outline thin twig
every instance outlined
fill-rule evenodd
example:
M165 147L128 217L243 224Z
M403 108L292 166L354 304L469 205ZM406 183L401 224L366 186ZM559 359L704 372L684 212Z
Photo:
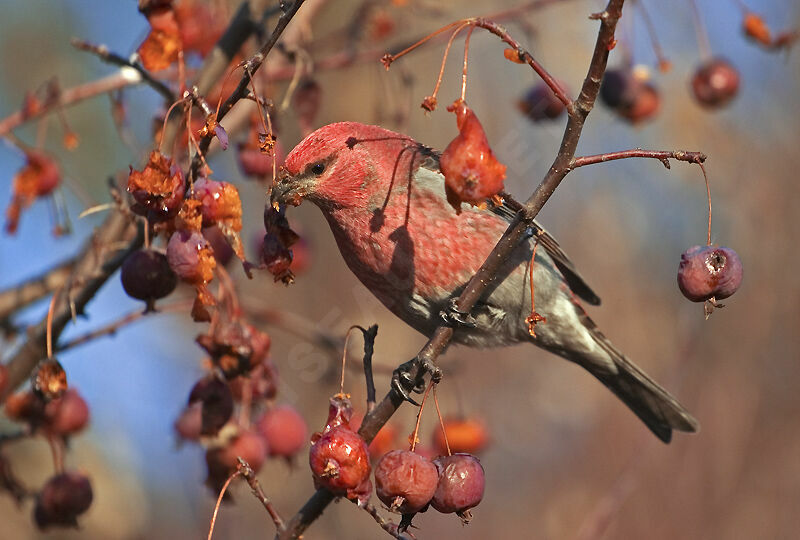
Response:
M669 159L695 164L702 164L707 158L705 153L693 151L654 151L638 149L633 149L588 156L577 157L572 160L570 164L570 169L621 159L634 158L650 158L659 160L668 169L670 168Z
M243 473L237 468L226 480L221 489L217 500L214 509L210 523L209 532L207 538L208 540L212 539L213 534L219 509L225 493L233 480Z
M238 459L237 471L245 478L249 485L254 496L260 501L271 517L278 531L282 531L286 528L283 520L269 499L264 492L259 483L255 473L245 460L240 457Z
M75 38L71 39L71 45L79 50L91 53L99 57L102 61L125 68L129 68L135 70L139 75L144 83L146 83L159 93L169 103L175 102L176 97L172 90L164 83L154 78L141 64L132 62L130 60L110 51L106 45L97 45Z
M366 384L367 402L367 415L374 408L376 401L376 392L373 375L372 360L374 352L374 344L378 330L378 325L374 324L367 329L361 329L364 337L364 349L363 366Z
M408 540L409 537L399 532L398 525L382 517L374 506L368 503L359 504L355 499L353 502L368 513L384 531L393 537L399 540Z

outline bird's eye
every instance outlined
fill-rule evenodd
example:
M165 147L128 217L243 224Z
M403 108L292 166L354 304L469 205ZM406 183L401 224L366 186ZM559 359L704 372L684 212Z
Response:
M325 164L320 162L321 163L315 163L311 168L311 172L316 175L320 175L324 172L325 168Z

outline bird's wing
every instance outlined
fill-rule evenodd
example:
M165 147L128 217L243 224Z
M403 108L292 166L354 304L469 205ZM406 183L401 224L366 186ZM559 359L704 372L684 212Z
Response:
M539 243L553 260L556 266L564 277L571 290L580 298L592 305L599 305L601 301L598 295L591 289L557 241L557 240L537 222L533 221L534 235L538 237ZM517 213L505 202L502 206L496 206L492 208L493 212L510 223Z

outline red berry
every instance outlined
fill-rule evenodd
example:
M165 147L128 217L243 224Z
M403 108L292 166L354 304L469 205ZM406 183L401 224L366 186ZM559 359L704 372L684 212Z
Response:
M384 455L376 465L375 474L375 480L376 494L382 502L391 508L405 514L412 514L418 512L430 502L437 488L439 476L436 466L430 460L411 451L403 450L393 450Z
M121 280L124 290L130 297L150 303L167 296L174 290L177 284L177 276L170 267L165 255L151 249L141 249L129 255L122 264L121 271Z
M209 376L197 382L192 389L188 401L189 405L199 402L203 405L201 414L202 424L201 433L205 435L214 435L226 424L233 414L234 404L230 389L225 382L213 376Z
M93 497L91 485L87 477L79 473L69 472L51 477L43 487L37 497L34 512L34 518L39 528L44 529L50 526L77 526L77 516L85 512L90 507Z
M13 421L22 422L38 423L41 419L44 413L45 402L31 391L27 391L9 395L5 400L4 409L5 415Z
M726 104L736 96L738 92L740 81L739 73L734 66L724 59L716 58L702 65L696 70L692 79L692 87L695 97L701 105L708 107L720 107Z
M477 204L501 191L507 168L496 159L490 147L484 131L477 117L464 100L458 100L447 109L456 114L459 133L449 144L441 156L440 161L441 170L445 177L448 199L457 209L461 202Z
M241 401L244 397L245 393L245 383L250 385L249 391L252 399L257 400L273 399L277 393L278 373L273 363L268 359L266 359L250 371L249 374L241 375L229 381L229 386L234 397L237 401Z
M525 96L517 102L518 109L533 122L539 122L545 120L552 120L556 119L562 115L566 109L565 106L548 85L543 82L540 82L529 90Z
M268 410L257 423L257 428L269 444L270 455L289 458L296 454L308 444L308 430L305 421L296 409L288 405L279 405Z
M470 454L457 453L452 455L440 457L434 460L439 474L438 484L431 503L436 510L443 513L463 512L478 505L482 500L485 484L485 477L483 468L478 459Z
M269 153L262 152L261 149L250 144L245 143L239 144L237 158L240 170L245 175L249 177L259 178L271 178L273 171L273 160L277 158L276 169L277 173L285 158L285 152L281 143L276 140L274 148L274 156Z
M649 119L657 113L660 107L660 95L655 86L648 82L649 75L643 70L636 68L620 68L606 71L600 89L600 100L621 117L635 124Z
M489 435L485 424L479 420L467 418L447 418L443 421L450 452L477 453L484 449L489 441ZM436 428L433 434L433 444L440 456L448 453L448 449L441 429Z
M366 443L358 434L345 425L340 425L324 433L315 441L310 450L309 460L316 487L326 488L337 495L348 495L360 485L364 480L368 478L371 470L368 451Z
M677 277L679 288L686 298L695 302L702 302L714 298L718 300L726 298L734 294L741 284L743 275L743 269L740 259L733 249L724 247L704 246L695 246L682 253Z
M259 471L266 459L268 449L268 445L260 435L248 430L241 431L223 447L211 448L206 452L206 460L208 472L207 484L215 491L219 491L227 479L236 469L238 465L238 458L241 457L255 472Z
M46 426L51 433L62 436L72 435L83 430L89 422L89 408L85 401L80 395L77 390L73 388L68 388L62 397L48 403L44 410Z

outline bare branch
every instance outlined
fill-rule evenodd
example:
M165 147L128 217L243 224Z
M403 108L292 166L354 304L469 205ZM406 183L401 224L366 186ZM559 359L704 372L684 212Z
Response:
M570 169L574 169L583 166L607 162L608 161L631 158L647 158L658 159L668 169L670 168L669 159L695 164L704 163L707 157L703 152L687 151L653 151L638 149L634 149L600 154L596 155L577 157L573 159L570 165Z
M246 461L239 457L238 459L239 463L236 470L245 478L249 485L254 496L260 501L271 517L278 531L282 531L286 528L283 520L266 495L260 485L255 473Z
M0 320L7 319L17 311L41 299L59 289L65 285L75 265L75 259L70 259L59 264L45 272L28 279L24 282L0 291Z

